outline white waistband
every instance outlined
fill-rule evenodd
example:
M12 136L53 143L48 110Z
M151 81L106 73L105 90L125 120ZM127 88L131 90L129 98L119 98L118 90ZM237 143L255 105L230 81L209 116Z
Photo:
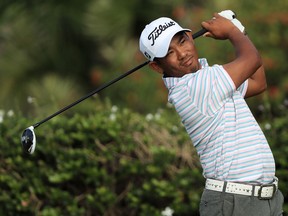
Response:
M206 189L220 192L224 192L229 193L241 195L252 196L258 197L260 199L271 199L277 190L278 188L278 179L274 179L276 180L271 184L259 185L252 185L240 183L228 182L217 180L211 179L207 179L206 182L205 187Z

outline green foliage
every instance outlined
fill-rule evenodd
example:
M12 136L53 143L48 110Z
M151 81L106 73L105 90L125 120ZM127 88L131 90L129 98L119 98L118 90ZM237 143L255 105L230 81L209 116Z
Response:
M143 1L89 0L81 2L75 0L67 1L37 1L33 0L13 1L5 1L0 2L0 80L1 90L0 95L1 109L9 109L16 106L27 112L30 110L25 98L32 97L37 101L46 100L45 110L54 109L53 105L62 107L64 101L70 102L79 98L77 94L59 94L59 92L69 90L63 84L56 87L52 84L40 86L53 76L58 79L57 83L74 83L69 91L89 92L96 88L100 85L145 61L138 48L138 38L145 24L160 16L170 16L184 26L196 31L201 28L201 22L210 18L213 12L228 9L234 10L246 28L250 37L261 53L265 68L271 97L275 98L275 88L279 94L287 95L287 45L287 2L278 0L274 1L272 5L270 1L266 0L260 3L247 0L232 2L227 0L215 1L193 1L183 0L177 1L147 0ZM141 113L156 112L157 108L162 106L166 100L166 91L159 76L146 67L126 78L118 85L101 92L102 97L109 97L117 106L128 107ZM220 64L225 63L233 58L233 50L227 41L217 41L207 38L198 38L196 44L200 57L205 57L209 59L210 64Z
M95 99L86 109L80 108L75 112L71 112L55 117L35 130L37 141L36 151L31 155L23 154L20 142L20 135L23 129L29 125L28 120L18 113L11 111L1 113L0 135L1 149L0 158L1 162L0 179L1 192L0 197L0 215L105 215L109 216L120 215L135 216L157 215L162 216L161 212L167 207L174 211L174 216L193 215L198 215L198 207L204 184L198 157L187 134L174 110L168 107L153 114L141 115L126 109L121 109L107 102L102 103ZM288 191L286 187L288 181L287 144L288 140L287 131L287 107L281 105L277 116L269 118L272 112L267 105L258 116L266 116L266 121L260 121L274 154L277 167L277 175L280 180L280 188L287 199ZM288 210L287 204L283 207Z
M276 163L276 176L280 179L279 186L287 201L288 193L287 185L288 179L288 163L287 159L288 149L287 142L288 144L288 136L287 132L288 124L288 105L287 100L284 100L283 103L271 103L272 99L269 103L269 98L266 98L266 102L261 109L261 114L264 120L260 122L269 143L273 151L273 153ZM288 203L284 207L285 212L288 212Z
M287 15L287 2L276 0L272 5L270 1L255 2L248 0L234 2L228 1L149 0L143 1L90 0L81 2L75 0L67 1L5 0L0 3L0 102L0 141L1 145L0 198L0 215L159 215L167 206L175 210L175 215L197 215L198 203L203 185L203 181L197 157L185 132L179 123L179 119L166 108L167 94L159 75L144 68L107 89L89 101L78 105L77 114L72 110L50 121L36 130L38 144L34 155L23 155L21 149L19 135L28 124L27 118L43 118L111 79L145 61L138 49L138 38L145 24L160 16L169 16L195 31L200 29L202 21L210 18L213 12L228 9L234 10L246 28L249 36L260 51L266 71L268 90L264 97L249 99L249 104L264 130L275 156L277 167L277 175L280 179L280 188L288 198L287 183L287 106L288 84L287 69L288 48ZM196 42L200 56L208 58L211 65L217 63L222 64L233 58L233 50L227 41L218 41L200 37ZM100 103L98 99L107 97L119 107ZM128 109L143 113L142 115L132 112ZM288 211L287 203L284 210Z
M169 108L165 111L161 110L155 114L144 116L107 104L93 104L98 107L98 112L94 109L76 114L58 116L35 130L37 137L36 152L32 156L22 153L20 141L20 133L27 125L27 120L20 116L4 116L4 121L0 124L1 142L1 167L0 183L1 187L0 204L1 213L7 215L138 215L159 215L167 207L174 209L176 215L184 215L193 212L197 213L203 180L196 154L185 131L179 123L177 116L171 115Z

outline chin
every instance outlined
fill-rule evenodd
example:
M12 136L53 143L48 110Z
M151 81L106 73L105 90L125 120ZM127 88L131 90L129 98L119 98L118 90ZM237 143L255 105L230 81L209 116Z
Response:
M196 65L196 66L192 68L191 72L196 72L201 69L201 66L200 65Z
M197 67L191 67L188 71L187 73L194 73L198 71L200 69Z

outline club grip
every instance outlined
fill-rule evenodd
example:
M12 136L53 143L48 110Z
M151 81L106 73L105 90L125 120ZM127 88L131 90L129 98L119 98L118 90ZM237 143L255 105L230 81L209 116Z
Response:
M193 39L199 38L198 37L203 35L204 33L208 32L206 29L202 28L202 29L192 35Z

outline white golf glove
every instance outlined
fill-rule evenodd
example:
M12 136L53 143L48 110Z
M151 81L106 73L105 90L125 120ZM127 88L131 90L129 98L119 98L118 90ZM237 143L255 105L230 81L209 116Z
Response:
M245 29L245 28L237 18L236 20L236 15L233 11L229 10L225 10L223 11L222 11L219 13L218 14L225 18L230 20L242 33L246 34Z

